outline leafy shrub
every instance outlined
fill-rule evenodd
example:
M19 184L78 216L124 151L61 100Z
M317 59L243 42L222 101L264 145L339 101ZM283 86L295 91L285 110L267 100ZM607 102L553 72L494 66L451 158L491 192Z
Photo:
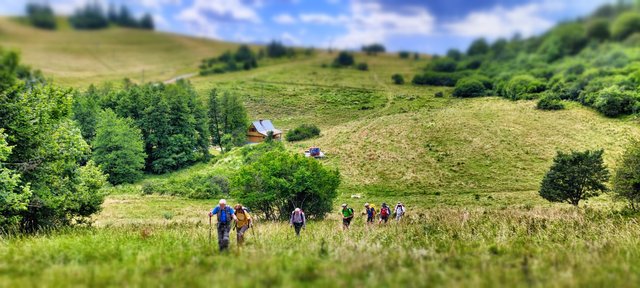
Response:
M536 98L534 94L542 92L546 89L545 84L530 75L520 75L514 77L510 80L508 82L504 88L504 96L509 99L513 100L530 99Z
M469 78L464 78L458 81L456 85L452 95L455 97L475 97L484 96L486 93L485 87L481 81L472 77L467 77Z
M291 49L293 48L288 48L281 43L281 42L273 40L267 45L266 49L266 53L267 57L274 58L280 58L286 56L290 56L290 57L295 55L295 50Z
M400 85L404 84L404 79L402 75L400 74L393 74L392 77L391 77L395 85Z
M320 135L320 129L316 126L312 124L303 124L287 132L286 137L287 141L299 141L312 138Z
M490 47L489 46L485 38L481 38L473 41L467 51L467 55L471 56L478 55L483 55L489 52Z
M326 169L322 164L315 160L281 149L275 149L266 152L256 157L254 161L242 167L233 179L234 189L232 196L243 204L253 208L255 213L263 213L268 220L278 219L287 220L292 207L300 207L309 218L322 218L332 210L332 204L337 195L337 189L340 183L340 175L338 171Z
M456 61L460 61L463 55L462 54L458 49L449 49L446 54L447 57Z
M408 59L410 55L410 52L408 51L400 51L398 54L401 59Z
M368 71L368 64L366 63L359 63L356 65L356 69L363 71Z
M599 19L595 19L591 21L587 24L586 32L589 39L594 39L599 41L603 41L609 39L611 35L610 36L609 21L606 19L601 18Z
M417 75L413 77L412 83L418 85L448 86L451 87L455 86L458 80L466 74L458 73L453 73L435 72L429 71L421 75Z
M623 40L634 33L640 32L640 13L630 11L622 14L614 21L612 25L611 30L612 37L619 40Z
M549 36L546 37L539 49L539 53L544 54L549 62L557 60L565 56L574 55L581 51L588 43L584 26L578 23L571 23L569 24L563 24L557 27L550 32Z
M623 155L620 164L618 164L613 179L613 190L617 198L627 200L631 209L636 210L640 207L640 142L637 140L632 140Z
M556 95L549 93L544 96L538 100L536 107L537 109L542 110L560 110L564 109L564 105L561 101L560 97Z
M638 100L637 94L634 92L620 89L618 86L610 86L599 91L592 106L600 112L609 117L615 117L621 115L625 115L633 113L634 108Z
M334 60L333 64L337 67L350 66L354 64L354 59L353 55L345 51L343 51L339 53L339 54Z
M429 64L428 69L432 71L439 72L455 72L457 67L457 63L453 59L446 57L442 58L436 59Z
M368 55L377 55L377 53L384 53L386 50L385 46L381 44L377 43L374 43L374 44L362 46L362 51L366 53Z

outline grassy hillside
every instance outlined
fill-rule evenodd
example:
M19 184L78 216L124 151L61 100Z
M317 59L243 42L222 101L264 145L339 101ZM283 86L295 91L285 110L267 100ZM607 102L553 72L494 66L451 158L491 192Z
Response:
M218 41L199 39L164 33L133 29L113 28L95 31L77 31L63 27L56 31L52 31L37 29L7 18L0 18L0 41L5 48L16 49L21 52L22 62L44 72L47 77L52 77L56 83L76 87L85 87L92 83L101 83L105 81L118 81L124 78L130 78L135 81L141 81L143 76L145 81L163 81L185 73L196 72L198 64L202 58L209 57L233 48L238 45Z

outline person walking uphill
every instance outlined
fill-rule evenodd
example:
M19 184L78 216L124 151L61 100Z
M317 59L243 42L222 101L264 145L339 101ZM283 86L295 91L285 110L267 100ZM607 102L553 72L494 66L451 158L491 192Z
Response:
M396 221L400 221L405 213L406 212L405 209L404 205L400 202L398 202L394 209L396 220Z
M354 216L354 210L351 208L346 205L348 204L342 204L342 212L341 210L343 217L343 230L348 230L349 228L349 226Z
M384 220L384 223L388 223L387 222L391 213L391 211L389 207L386 203L382 203L381 209L380 212L380 219L378 223L379 224L381 224Z
M290 226L293 226L295 230L296 236L300 237L300 230L305 228L306 226L306 218L303 211L299 208L295 208L295 209L292 213L290 219Z
M222 198L219 202L219 205L212 209L212 210L209 214L210 218L216 215L217 217L217 224L218 240L219 248L221 252L227 250L229 245L230 232L231 226L232 221L237 219L232 208L226 205L226 200Z
M247 230L251 227L252 223L252 219L249 213L245 210L243 206L238 203L235 207L235 215L237 220L235 228L237 237L237 242L240 247L244 242L244 235Z
M374 207L368 203L365 203L365 210L367 217L367 224L373 224L374 222L376 211Z

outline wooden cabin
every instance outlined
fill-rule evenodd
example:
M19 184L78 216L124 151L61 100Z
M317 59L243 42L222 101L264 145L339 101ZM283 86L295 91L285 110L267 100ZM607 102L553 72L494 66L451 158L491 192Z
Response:
M273 132L273 140L282 140L282 131L275 128L270 120L259 120L252 122L247 132L247 141L251 143L256 143L263 142L266 138L269 132Z

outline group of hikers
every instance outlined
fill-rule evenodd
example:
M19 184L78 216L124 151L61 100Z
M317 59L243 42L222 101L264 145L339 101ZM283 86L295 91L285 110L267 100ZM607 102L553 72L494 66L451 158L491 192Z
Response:
M221 199L218 205L209 212L209 217L210 227L213 215L217 217L217 225L218 243L220 251L224 251L229 248L230 236L232 225L236 233L238 245L243 245L245 234L253 225L253 220L247 209L238 203L232 208L228 206L225 199ZM366 225L371 225L375 223L376 215L379 215L377 224L387 223L390 217L395 217L396 221L400 221L406 212L404 205L399 201L392 211L386 203L382 203L381 207L379 211L371 204L367 203L364 205L365 210L362 214L367 216ZM296 236L299 237L301 230L306 229L306 217L301 208L295 208L290 217L289 223L294 229ZM354 209L345 204L341 204L341 213L343 221L343 230L348 230L351 223L355 215ZM208 238L211 240L211 230Z

